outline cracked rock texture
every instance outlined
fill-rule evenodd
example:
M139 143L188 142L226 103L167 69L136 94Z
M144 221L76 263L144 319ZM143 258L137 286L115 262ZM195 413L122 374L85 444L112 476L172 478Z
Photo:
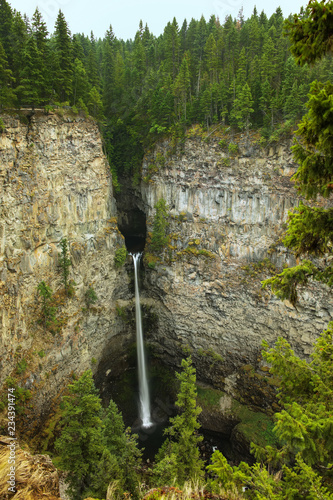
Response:
M148 222L148 233L152 231L156 202L161 198L165 199L170 211L168 222L169 242L156 265L150 261L151 270L147 267L145 293L155 299L155 311L159 319L158 326L150 338L157 352L171 364L177 365L185 352L191 352L197 366L199 378L204 381L214 381L215 386L234 396L262 406L269 398L264 388L267 368L261 363L260 348L263 338L272 345L279 335L287 339L299 355L306 356L311 352L311 345L333 316L333 299L327 287L312 284L300 293L300 303L296 311L287 301L283 303L269 293L261 289L261 280L272 275L286 263L293 266L295 260L278 241L289 210L299 202L290 178L297 169L291 158L289 142L263 150L241 138L238 155L230 158L220 147L219 140L213 138L207 143L197 137L186 138L182 153L171 149L167 140L145 157L141 190L142 199ZM258 370L256 377L249 375L249 365Z
M99 129L94 121L78 116L36 113L30 117L4 116L5 130L0 136L0 307L1 384L9 375L20 379L20 383L35 394L34 413L43 413L43 404L58 393L73 372L80 373L89 367L93 369L107 347L111 359L121 360L128 335L120 335L123 327L116 314L115 303L118 297L127 297L129 280L124 269L116 270L114 262L115 250L123 245L123 238L118 231L110 170L103 151ZM57 308L54 329L45 329L40 322L41 301L37 294L37 286L43 279L54 292L54 304ZM58 261L61 238L68 238L71 262L70 278L74 283L75 296L71 298L65 297ZM88 308L83 297L90 286L94 289L98 300Z

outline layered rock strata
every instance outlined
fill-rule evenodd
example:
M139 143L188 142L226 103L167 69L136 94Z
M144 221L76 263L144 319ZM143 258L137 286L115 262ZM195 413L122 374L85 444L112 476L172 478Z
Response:
M116 269L114 261L115 250L123 245L123 238L117 229L116 210L109 167L103 151L99 129L94 121L78 116L39 113L28 117L4 116L5 129L0 137L0 311L1 383L9 376L20 379L23 386L34 394L34 413L42 413L45 400L55 396L73 372L79 373L88 368L94 369L107 350L110 364L115 360L119 363L125 351L124 344L128 339L127 334L121 335L123 326L116 313L116 299L128 297L128 277L124 269ZM53 290L52 304L56 309L55 319L50 327L44 328L41 319L41 298L37 292L38 284L43 281ZM73 282L74 297L65 297L62 276L57 265L61 251L60 243L63 238L67 238L71 263L69 279ZM88 288L94 290L98 300L88 307L85 299Z
M328 289L312 284L303 292L297 310L287 302L282 302L261 288L261 280L273 274L285 264L294 264L294 259L279 241L288 213L298 202L290 177L296 170L288 143L264 149L246 140L239 141L237 154L231 157L221 147L220 138L212 138L207 142L195 136L187 138L181 150L172 151L167 140L145 157L141 192L148 222L148 232L152 233L156 202L162 198L166 200L170 213L168 220L169 243L157 260L148 255L148 267L146 275L146 294L155 300L155 311L159 319L159 325L150 337L157 352L172 364L178 364L184 353L191 352L198 369L199 378L204 381L214 381L215 385L233 396L244 398L261 406L267 394L263 388L267 369L261 361L260 353L263 338L272 345L280 335L286 338L300 355L308 355L315 339L333 317L333 301Z

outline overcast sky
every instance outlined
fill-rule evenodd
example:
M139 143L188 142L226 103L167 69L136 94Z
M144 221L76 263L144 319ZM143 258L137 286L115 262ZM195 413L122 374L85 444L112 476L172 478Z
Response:
M145 26L146 22L150 30L155 36L161 34L168 21L176 17L180 28L185 18L189 21L193 18L198 20L203 14L207 22L213 13L222 23L227 15L237 16L242 6L245 19L250 17L256 4L258 13L264 10L268 17L280 6L285 17L292 13L299 13L300 7L307 4L301 0L197 0L66 0L8 0L12 8L26 14L30 19L37 5L51 34L54 30L54 25L60 8L63 12L72 34L77 33L83 33L89 35L92 30L97 38L103 38L111 23L116 37L124 39L134 38L141 18Z

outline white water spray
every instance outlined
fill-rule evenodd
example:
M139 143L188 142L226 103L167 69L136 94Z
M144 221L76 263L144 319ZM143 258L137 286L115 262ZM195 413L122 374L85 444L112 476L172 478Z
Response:
M142 422L142 427L151 427L153 424L151 420L149 391L146 370L146 363L143 338L143 334L141 312L138 278L138 272L141 255L141 253L132 254L134 264L135 278L135 300L136 322L137 355L138 361L139 390L140 402L140 415Z

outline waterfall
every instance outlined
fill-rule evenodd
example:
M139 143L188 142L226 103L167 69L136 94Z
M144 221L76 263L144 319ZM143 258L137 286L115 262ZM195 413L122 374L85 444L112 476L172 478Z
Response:
M140 299L138 279L138 273L140 260L142 253L132 254L134 264L135 278L135 301L136 323L137 354L138 362L139 393L140 399L140 415L143 427L150 427L152 425L150 410L150 403L148 383L146 371L146 363L143 338L143 333L141 313Z

